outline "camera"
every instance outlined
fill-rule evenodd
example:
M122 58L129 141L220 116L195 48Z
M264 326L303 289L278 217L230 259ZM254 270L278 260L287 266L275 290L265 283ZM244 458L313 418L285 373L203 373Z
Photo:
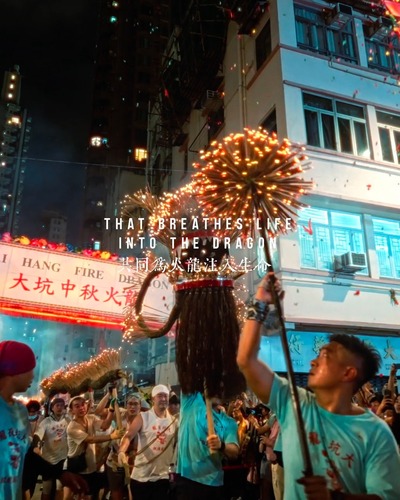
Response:
M255 407L249 408L245 408L245 411L246 415L252 415L256 417L257 418L261 418L263 415L261 409L262 408L258 405Z
M392 396L392 394L391 390L387 389L385 389L383 393L383 396L386 398L391 398Z
M256 415L256 411L255 408L245 408L245 411L246 415Z

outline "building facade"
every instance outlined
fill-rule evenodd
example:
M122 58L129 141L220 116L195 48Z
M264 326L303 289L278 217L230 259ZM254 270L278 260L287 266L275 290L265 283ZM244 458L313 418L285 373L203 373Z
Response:
M42 226L47 236L48 241L56 243L65 243L67 240L67 225L68 221L67 217L57 212L53 211L45 211L42 215Z
M24 177L26 165L26 159L30 137L31 125L31 119L27 116L27 111L22 108L20 103L21 89L21 76L18 65L11 70L5 72L0 100L0 232L9 232L13 235L19 235L19 220L22 198Z
M151 0L135 0L121 1L101 0L98 21L98 37L96 47L91 134L89 139L88 162L85 189L83 243L90 246L96 240L102 248L117 252L118 231L113 228L106 230L104 224L104 217L120 217L120 201L125 195L144 187L146 183L145 175L147 159L147 128L149 103L159 86L159 71L163 49L168 39L170 26L170 10L169 1L159 2Z
M215 73L214 86L203 87L204 99L193 106L181 128L186 143L172 148L173 169L170 184L175 187L187 181L192 162L198 160L198 151L207 147L212 139L218 139L247 127L276 131L278 136L306 145L310 168L304 177L313 182L314 188L304 200L308 207L300 211L297 231L279 238L276 256L276 269L286 291L284 310L292 356L296 371L307 371L311 357L315 355L328 333L338 331L365 335L378 345L384 361L384 374L396 359L400 359L400 349L395 338L399 332L400 256L400 48L398 36L392 31L396 21L386 9L384 2L345 1L341 2L273 0L269 2L247 2L247 9L238 8L239 1L229 7L224 53L219 72ZM263 340L266 360L274 350L280 353L272 336ZM255 273L247 278L250 291L260 277ZM152 159L157 151L149 150Z

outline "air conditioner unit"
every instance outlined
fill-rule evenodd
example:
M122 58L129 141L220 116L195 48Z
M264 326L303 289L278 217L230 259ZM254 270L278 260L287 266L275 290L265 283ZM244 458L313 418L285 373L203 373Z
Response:
M210 90L206 90L203 101L203 109L208 113L210 113L215 112L219 110L223 104L223 102L221 94L219 91Z
M333 9L326 11L325 16L325 20L326 24L334 28L340 29L344 27L353 17L353 10L351 6L342 3L338 3Z
M392 32L394 27L393 22L390 18L383 17L379 17L376 21L370 24L365 27L365 32L367 37L378 41L382 41L389 37Z
M220 95L218 91L212 90L206 90L206 99L219 99L220 97Z
M344 254L339 256L334 256L334 269L336 272L347 273L351 274L362 270L367 268L367 259L365 253L348 252Z

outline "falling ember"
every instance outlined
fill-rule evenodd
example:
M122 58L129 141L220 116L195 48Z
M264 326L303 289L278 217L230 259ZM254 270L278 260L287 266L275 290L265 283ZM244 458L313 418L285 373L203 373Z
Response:
M274 219L291 220L290 228L295 230L296 224L294 219L297 215L296 210L306 206L297 199L305 194L312 186L312 182L305 181L298 176L305 169L300 166L307 158L304 153L305 148L286 139L279 143L276 134L269 134L262 129L254 130L244 129L243 133L230 134L212 150L203 153L201 157L202 162L194 165L200 170L193 176L198 187L200 203L205 207L207 212L228 218L240 213L243 220L243 233L255 234L255 214L267 221ZM287 225L280 225L272 232L285 232Z

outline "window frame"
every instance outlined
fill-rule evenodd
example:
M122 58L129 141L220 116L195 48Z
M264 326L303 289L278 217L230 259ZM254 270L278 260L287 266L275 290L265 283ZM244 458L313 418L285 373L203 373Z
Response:
M259 70L260 68L270 55L272 51L272 47L271 24L270 19L268 19L266 23L255 40L255 50L256 66L256 70Z
M365 106L339 99L331 98L304 91L302 92L303 100L303 107L307 138L307 144L320 148L369 159L373 158L370 146L370 141L367 115ZM348 121L350 126L350 135L352 148L352 152L343 150L343 143L340 132L341 121ZM331 103L331 110L327 109L323 109L306 103L306 96L313 96L325 99ZM365 152L369 152L369 156L358 151L359 147L357 140L356 124L362 124L366 143L366 147ZM338 111L338 104L343 104L361 109L363 114L363 119L355 116ZM312 143L311 132L312 124L308 117L313 113L317 114L318 144ZM331 117L333 125L333 129L330 134L334 140L333 148L327 144L327 134L324 133L324 127L327 123L324 117Z
M363 253L367 253L365 230L362 215L355 213L338 210L323 209L319 207L310 207L299 212L298 225L298 231L300 255L300 268L329 272L334 272L334 257L348 252ZM341 225L332 221L334 216L341 217L351 216L359 219L359 227L352 227L349 225ZM312 215L312 211L317 211L326 217L326 223L312 219ZM347 240L348 248L342 248L336 243L343 235ZM307 254L313 254L313 259L314 265L307 264ZM356 273L363 275L369 275L369 268L367 264L366 269ZM329 252L324 254L320 251L324 245L329 245ZM310 219L311 221L312 234L307 231ZM306 252L305 244L311 245L310 251ZM307 212L311 212L308 216Z
M368 68L373 69L387 73L400 74L400 42L397 36L390 35L385 40L376 40L365 35L365 47L368 65Z
M304 5L298 4L294 4L295 19L296 39L298 48L320 54L325 56L337 58L347 63L358 65L360 64L360 60L357 47L356 35L353 21L349 21L346 25L339 29L326 24L321 10L310 8ZM307 43L300 41L303 37L302 34L306 34L309 39ZM352 47L348 52L339 49ZM306 27L302 32L299 28L303 28ZM304 13L308 14L308 18Z
M380 121L380 115L386 115L389 117L397 117L400 121L400 115L396 115L382 111L376 109L376 116L379 138L379 143L381 150L382 160L387 162L395 164L400 165L400 126L392 125L386 122ZM389 135L391 159L386 159L384 150L382 144L383 143L381 133L383 131L387 131ZM398 143L396 137L396 133L398 137Z
M400 220L388 219L380 217L372 217L373 234L375 246L375 250L377 257L379 269L379 278L400 279ZM388 267L386 266L381 266L379 252L378 248L380 244L377 240L378 238L385 239L387 251L386 256L382 257L389 263L390 273L386 273L383 269ZM375 226L380 222L384 223L386 222L399 224L398 235L384 230L380 230ZM396 266L396 260L398 263L398 269ZM393 247L397 246L398 250ZM393 255L397 252L397 256ZM396 245L393 243L396 242Z

